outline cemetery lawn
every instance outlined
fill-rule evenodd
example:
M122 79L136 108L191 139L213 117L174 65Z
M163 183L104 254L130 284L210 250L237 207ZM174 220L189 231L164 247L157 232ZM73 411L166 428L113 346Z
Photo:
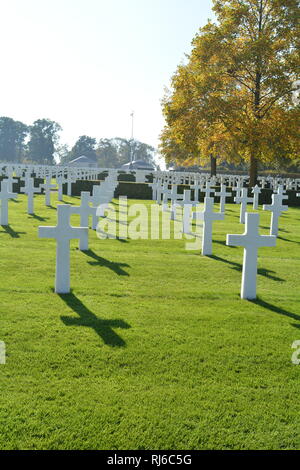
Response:
M1 273L0 296L0 340L6 343L7 355L6 364L0 365L0 449L300 449L300 403L299 399L300 367L292 363L292 343L300 338L300 209L292 208L280 218L280 232L276 247L259 249L258 301L242 301L239 296L241 277L242 248L225 247L226 233L243 233L243 228L239 223L239 207L229 204L226 220L214 224L213 257L202 257L199 251L185 251L185 240L99 240L94 232L90 230L90 252L84 253L77 249L78 241L71 241L71 294L58 296L54 293L55 241L37 238L38 225L55 225L56 210L44 207L44 196L35 196L35 217L26 215L26 199L24 195L9 203L10 227L0 227L0 257ZM268 234L270 213L261 211L261 234ZM64 197L64 201L78 204L80 199Z

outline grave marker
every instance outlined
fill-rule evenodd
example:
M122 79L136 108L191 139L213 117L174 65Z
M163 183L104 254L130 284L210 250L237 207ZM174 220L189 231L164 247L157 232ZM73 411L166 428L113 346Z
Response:
M34 214L34 194L36 193L40 193L42 188L38 187L34 187L34 178L27 178L25 181L25 187L21 188L21 192L26 194L28 196L27 201L27 213L30 214Z
M196 220L203 220L203 226L202 249L202 255L207 256L212 254L212 230L213 222L219 220L224 220L224 213L215 213L213 209L214 199L210 197L205 197L204 202L204 210L201 212L196 212L195 215Z
M281 214L281 212L289 210L287 205L282 205L282 194L272 194L272 204L270 205L263 205L263 210L267 210L272 212L271 219L270 231L270 235L278 236L278 230L279 218Z
M231 191L227 193L226 190L226 185L221 183L220 192L215 192L215 196L220 197L220 208L219 212L221 213L225 213L225 209L226 197L228 197L232 195Z
M55 287L55 292L61 294L70 293L70 239L83 239L88 237L88 227L73 227L70 225L71 207L70 205L58 205L57 210L57 226L39 226L39 237L44 238L52 238L56 239L56 264Z
M13 193L8 190L9 186L9 182L7 180L3 180L0 184L1 184L0 199L1 203L0 220L0 225L6 226L9 225L8 222L8 203L9 199L12 199L17 198L17 194Z
M253 200L253 208L254 210L258 210L259 200L259 195L261 192L261 188L257 185L256 185L252 188Z
M243 188L242 187L240 196L236 196L234 199L235 202L241 204L240 209L240 223L245 223L245 216L247 208L247 203L251 203L253 202L253 198L248 197L248 192L247 188Z
M243 246L244 249L241 294L241 298L251 300L256 298L257 259L258 253L258 248L263 247L274 247L276 243L276 237L271 235L259 235L259 214L253 213L246 213L245 223L246 223L244 234L239 235L231 234L227 234L226 244L230 246Z
M89 216L96 216L97 208L90 206L91 197L89 192L81 192L81 206L71 206L70 212L73 214L80 214L80 223L81 227L89 227ZM79 249L82 251L88 251L88 237L85 236L79 239Z

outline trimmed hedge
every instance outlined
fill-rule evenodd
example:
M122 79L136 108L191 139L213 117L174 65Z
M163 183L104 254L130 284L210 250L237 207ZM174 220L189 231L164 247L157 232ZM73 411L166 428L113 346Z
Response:
M23 181L21 181L20 177L15 177L13 178L18 180L18 181L13 183L13 192L16 193L21 194L20 189L25 186L25 182ZM41 184L45 183L44 182L44 179L40 178L34 178L34 186L37 187ZM3 176L0 176L0 183L3 179L7 179ZM43 193L43 190L42 191Z
M93 185L99 185L99 180L95 181L87 180L79 180L74 183L72 183L72 195L75 196L81 196L81 192L84 191L88 191L92 194ZM67 193L67 182L62 185L63 190L63 194L66 195Z
M131 199L140 199L151 200L152 198L152 188L148 186L149 185L145 183L125 182L120 182L118 186L115 191L115 197L124 196L126 196Z
M259 195L259 203L260 205L265 204L271 204L272 202L272 198L273 190L266 188L262 189L261 188L261 193ZM288 190L287 189L286 194L288 197L288 199L283 201L283 204L287 204L289 206L300 206L300 197L296 197L297 191ZM232 196L227 198L226 202L234 203L235 192L234 191ZM253 194L252 194L250 189L248 189L248 196L253 198ZM220 198L219 197L215 197L215 202L219 202ZM204 194L202 193L201 201L205 200L204 199ZM217 192L220 191L220 187L216 187ZM228 191L231 192L233 188L228 188Z
M130 181L120 181L114 193L114 197L125 196L129 198L136 199L152 199L152 189L145 183L137 183ZM72 184L72 196L80 196L82 191L89 191L91 194L94 185L99 185L99 181L80 180ZM67 184L63 184L63 194L67 194Z
M125 196L132 199L139 199L152 200L152 188L146 183L137 183L130 181L120 181L115 191L114 197ZM98 185L99 181L80 180L72 184L72 195L79 197L82 191L89 191L91 194L93 185ZM274 192L270 189L264 188L259 196L259 204L272 204L271 196ZM286 194L288 195L287 205L291 206L300 206L300 197L296 198L296 191L287 190ZM184 189L189 189L189 185L178 185L178 194L183 194ZM234 203L235 191L232 196L226 199L227 202ZM67 194L67 184L63 184L63 193ZM204 202L204 193L200 193L200 202ZM191 196L194 200L194 190L191 190ZM248 196L252 197L250 188L248 191ZM220 187L216 186L215 188L217 192L220 191ZM215 201L219 203L219 197L215 197ZM228 188L228 192L232 192L232 188Z
M135 180L135 175L132 173L121 172L118 176L118 181L122 182L123 181L130 182L128 181L134 182Z

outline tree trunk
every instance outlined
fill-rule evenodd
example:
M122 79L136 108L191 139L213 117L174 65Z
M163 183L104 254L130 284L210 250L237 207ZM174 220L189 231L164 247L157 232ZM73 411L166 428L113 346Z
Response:
M257 159L256 157L252 155L250 159L250 164L249 173L250 179L249 183L249 187L254 187L257 183L258 164Z
M252 151L250 159L250 165L249 174L250 178L249 185L251 188L257 184L258 162L259 151L260 145L260 132L258 132L261 125L260 121L261 119L260 109L261 99L261 92L262 70L262 60L260 54L257 59L256 70L255 82L254 97L254 115L256 119L256 123L255 136L254 140L252 144ZM263 0L260 0L259 7L258 30L258 37L259 39L262 31L263 15Z
M211 176L216 176L216 169L217 167L216 162L216 158L212 156L210 156L210 162Z

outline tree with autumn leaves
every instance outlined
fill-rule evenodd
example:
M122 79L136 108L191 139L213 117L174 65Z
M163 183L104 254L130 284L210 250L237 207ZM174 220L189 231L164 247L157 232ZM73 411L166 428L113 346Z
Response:
M172 79L172 89L163 98L163 112L167 123L161 135L161 150L167 161L175 161L182 164L201 164L210 159L212 164L218 159L233 162L244 160L249 163L250 184L255 185L259 162L266 163L279 159L296 159L299 151L300 106L293 101L293 94L299 83L300 68L299 49L300 42L299 13L299 0L213 0L213 8L217 20L216 24L210 21L202 28L193 40L191 53L186 64L180 65Z

